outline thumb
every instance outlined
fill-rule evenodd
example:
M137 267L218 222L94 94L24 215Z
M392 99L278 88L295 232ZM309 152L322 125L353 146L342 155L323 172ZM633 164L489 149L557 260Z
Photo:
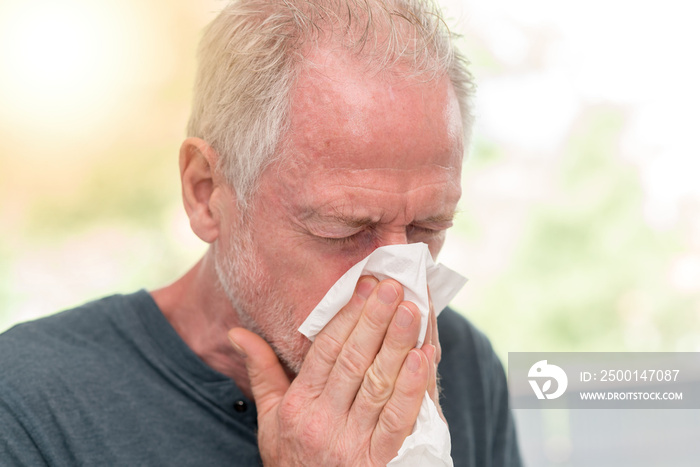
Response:
M237 352L242 356L245 363L253 396L259 415L264 415L273 410L277 407L290 385L290 381L286 374L275 353L266 341L259 336L243 328L234 328L228 331L228 336Z

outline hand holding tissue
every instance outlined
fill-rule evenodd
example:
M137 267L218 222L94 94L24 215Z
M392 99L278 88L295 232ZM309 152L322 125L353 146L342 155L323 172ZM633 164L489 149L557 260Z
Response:
M430 298L437 314L441 312L466 282L465 278L443 265L434 263L425 243L402 245L391 245L378 248L368 256L348 270L334 285L310 314L298 330L312 340L335 315L342 308L349 302L359 278L364 275L372 275L380 281L389 278L397 281L404 287L404 300L413 302L419 309L421 317L421 324L417 347L422 346L426 332L430 308ZM439 415L437 408L426 391L412 434L406 438L397 455L388 465L392 467L431 466L452 466L450 435L446 424Z

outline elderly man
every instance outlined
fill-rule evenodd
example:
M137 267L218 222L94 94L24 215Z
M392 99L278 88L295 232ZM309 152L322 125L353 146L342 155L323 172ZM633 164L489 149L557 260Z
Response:
M410 434L426 391L442 411L451 431L454 465L482 467L520 465L503 371L486 338L452 311L446 310L436 322L433 312L424 346L414 349L421 320L416 304L404 300L399 282L362 276L351 299L312 343L296 330L342 273L381 245L426 242L433 257L439 253L460 197L460 176L465 140L470 128L470 77L437 13L421 0L355 1L240 0L227 6L208 28L203 38L189 138L181 145L180 168L184 204L194 232L211 246L203 259L178 281L157 291L109 297L37 322L16 326L0 338L0 457L2 465L254 465L387 465ZM437 387L438 362L443 392Z

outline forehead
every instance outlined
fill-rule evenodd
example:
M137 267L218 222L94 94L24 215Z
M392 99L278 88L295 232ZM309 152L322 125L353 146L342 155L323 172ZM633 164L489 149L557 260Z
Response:
M422 75L413 76L399 66L377 74L368 72L366 61L337 50L319 48L309 53L291 96L291 113L289 131L283 139L283 154L296 163L317 167L340 166L351 168L408 168L428 164L443 166L460 166L462 157L462 122L458 102L449 78L443 75L429 79Z

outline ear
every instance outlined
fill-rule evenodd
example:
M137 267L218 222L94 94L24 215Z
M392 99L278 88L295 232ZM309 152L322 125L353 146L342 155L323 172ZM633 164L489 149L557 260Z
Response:
M179 163L184 206L190 221L191 228L198 237L208 243L213 243L218 237L221 218L220 214L215 207L214 198L220 195L221 181L217 175L215 169L218 159L218 153L203 140L198 138L188 138L183 143L180 150Z

